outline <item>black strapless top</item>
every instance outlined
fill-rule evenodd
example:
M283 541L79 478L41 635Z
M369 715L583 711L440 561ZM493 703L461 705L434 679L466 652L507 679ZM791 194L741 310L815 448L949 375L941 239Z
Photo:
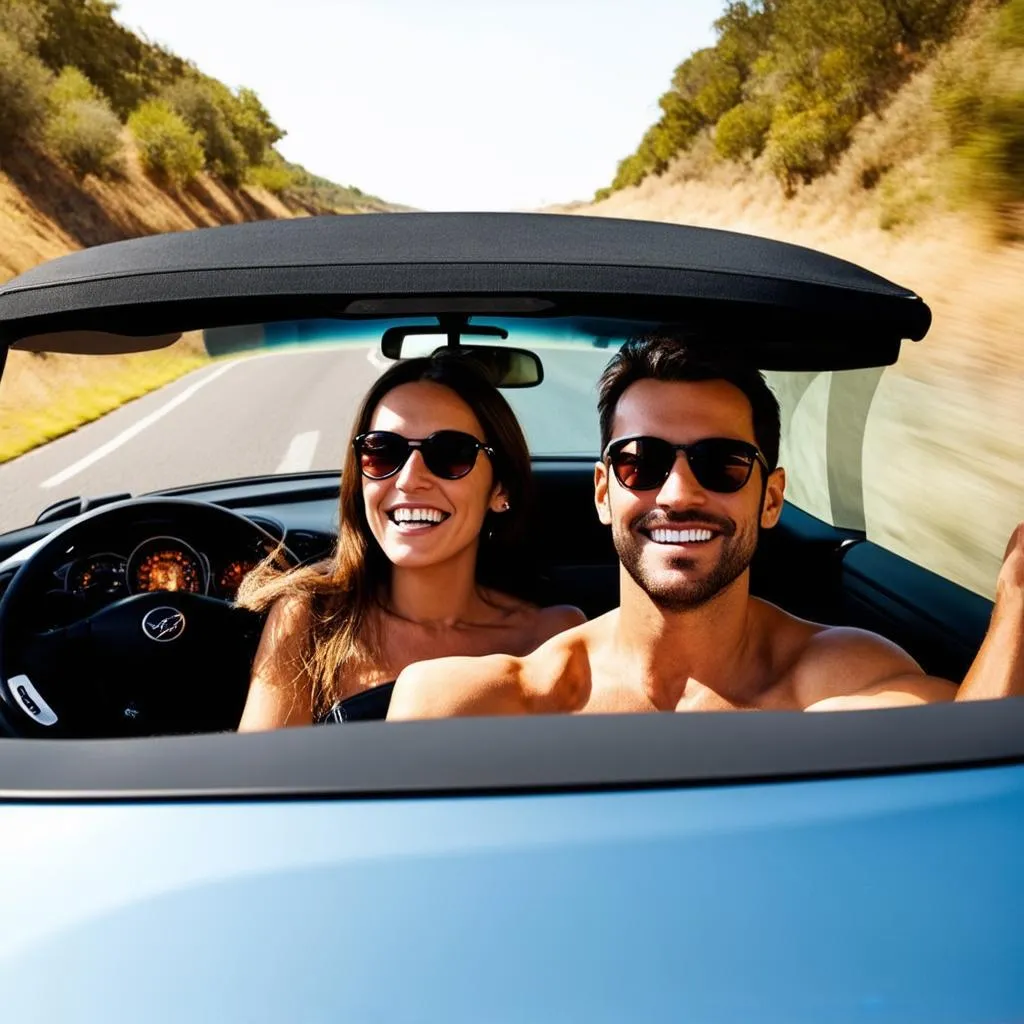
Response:
M371 720L382 720L386 718L395 681L377 685L336 703L322 716L318 720L317 724L340 724L352 721Z

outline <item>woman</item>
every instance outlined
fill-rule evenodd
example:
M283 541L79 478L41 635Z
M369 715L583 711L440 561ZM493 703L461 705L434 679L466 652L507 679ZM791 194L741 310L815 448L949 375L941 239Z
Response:
M446 655L526 654L555 634L584 620L582 612L569 606L541 608L530 602L524 531L529 513L531 469L526 442L513 412L501 394L464 358L445 356L399 362L372 386L357 415L341 478L339 542L333 559L315 566L282 571L267 561L242 582L237 603L252 610L270 610L254 662L249 694L239 727L242 731L385 716L393 680L408 664Z

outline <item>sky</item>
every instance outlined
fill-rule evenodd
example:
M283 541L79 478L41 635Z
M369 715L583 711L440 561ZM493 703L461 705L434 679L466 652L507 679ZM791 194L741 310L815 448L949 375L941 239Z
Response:
M253 87L277 124L288 131L278 148L286 158L341 184L351 184L387 200L427 210L521 210L590 197L613 178L618 161L633 151L647 127L659 117L657 99L669 86L673 70L690 52L714 42L713 22L725 5L721 0L252 0L118 0L118 20L184 57L233 88Z

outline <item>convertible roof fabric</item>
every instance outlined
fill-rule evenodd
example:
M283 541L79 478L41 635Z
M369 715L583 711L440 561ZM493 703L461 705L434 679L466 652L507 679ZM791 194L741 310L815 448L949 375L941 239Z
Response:
M139 330L147 308L165 318L151 330L186 329L196 324L166 322L171 310L203 307L204 316L227 304L252 303L265 315L265 303L302 300L320 316L326 300L343 313L345 300L423 295L442 296L519 295L553 297L557 303L597 296L623 303L680 301L719 308L739 304L753 313L774 310L816 331L856 323L891 339L922 338L930 325L930 310L916 294L855 265L809 249L732 232L641 221L542 214L457 213L309 217L261 222L145 237L75 252L34 268L0 287L0 332L7 343L40 331L93 326L116 331L123 313L131 330ZM295 316L294 304L283 312Z

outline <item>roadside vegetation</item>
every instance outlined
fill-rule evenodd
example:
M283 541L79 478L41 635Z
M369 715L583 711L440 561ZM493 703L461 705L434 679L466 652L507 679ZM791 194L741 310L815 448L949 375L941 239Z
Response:
M717 43L690 56L675 69L669 90L660 98L661 118L647 130L636 151L621 161L612 184L595 195L598 201L653 177L696 180L726 173L753 179L770 178L786 198L849 168L854 150L859 158L857 189L875 193L881 227L899 228L933 206L970 207L982 213L999 239L1012 239L1022 235L1021 208L1024 203L1024 0L800 0L752 0L729 3L716 23ZM914 164L913 182L903 171Z
M282 158L276 147L285 134L251 88L229 88L184 59L117 23L109 0L0 0L0 282L40 261L80 247L143 234L271 217L384 211L397 208L352 186L340 186ZM178 343L168 350L124 356L92 357L11 352L0 387L0 462L64 434L202 365L208 360L201 346Z
M387 204L356 189L345 189L284 161L273 147L285 136L253 90L243 87L236 90L201 72L196 66L120 25L112 16L117 6L107 0L0 0L0 170L10 156L28 145L56 159L80 180L88 176L115 181L122 175L130 152L135 151L145 171L162 187L182 190L204 172L234 190L250 184L294 203L306 212L352 212L358 209L387 209Z

